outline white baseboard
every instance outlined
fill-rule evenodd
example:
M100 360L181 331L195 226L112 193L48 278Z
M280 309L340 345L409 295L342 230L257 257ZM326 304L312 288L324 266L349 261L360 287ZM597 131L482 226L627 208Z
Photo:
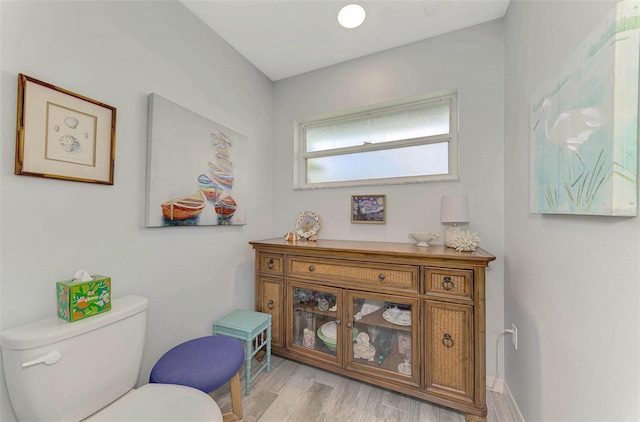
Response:
M502 379L502 384L504 391L503 393L510 409L515 419L515 422L525 422L525 420L519 409L515 400L506 382Z
M504 379L500 378L496 378L492 376L487 376L486 379L487 389L501 394L504 394L504 389L505 383ZM494 383L494 379L495 381L495 386ZM492 387L493 384L493 389Z

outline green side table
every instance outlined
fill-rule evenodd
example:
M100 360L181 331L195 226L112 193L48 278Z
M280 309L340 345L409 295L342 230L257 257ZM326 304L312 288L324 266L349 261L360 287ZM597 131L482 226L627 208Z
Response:
M250 395L250 383L266 368L266 372L270 372L271 348L271 315L269 314L241 309L236 309L213 323L213 335L225 335L245 341L246 388L246 395ZM266 360L253 376L251 374L251 365L253 356L264 347L266 348Z

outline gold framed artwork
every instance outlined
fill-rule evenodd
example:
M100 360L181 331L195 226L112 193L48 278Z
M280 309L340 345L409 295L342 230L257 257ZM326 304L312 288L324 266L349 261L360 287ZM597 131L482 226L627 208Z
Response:
M15 171L15 175L23 175L102 184L113 185L115 154L115 134L116 108L19 73L18 80L17 128Z
M386 195L351 195L351 223L386 224Z

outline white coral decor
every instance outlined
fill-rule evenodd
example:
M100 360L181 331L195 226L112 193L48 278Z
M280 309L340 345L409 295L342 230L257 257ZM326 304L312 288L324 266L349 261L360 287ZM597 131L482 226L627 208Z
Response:
M452 241L452 247L459 251L475 251L476 248L480 240L476 232L464 231Z

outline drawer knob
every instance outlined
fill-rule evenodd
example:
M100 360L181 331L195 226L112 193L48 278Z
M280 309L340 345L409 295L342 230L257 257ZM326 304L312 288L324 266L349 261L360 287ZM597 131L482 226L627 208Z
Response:
M274 268L274 261L275 260L271 259L267 262L267 267L270 271L271 270Z
M274 301L272 300L270 300L267 305L267 307L269 310L273 310L274 308Z
M454 346L454 341L449 333L445 333L442 340L442 344L447 348L450 348Z
M308 269L311 273L312 272L315 270L315 267L312 265L309 265Z
M385 278L386 278L384 274L380 273L378 276L379 281L383 282L384 280L385 282Z
M454 288L454 284L450 276L445 276L442 282L442 288L448 291L452 290Z

